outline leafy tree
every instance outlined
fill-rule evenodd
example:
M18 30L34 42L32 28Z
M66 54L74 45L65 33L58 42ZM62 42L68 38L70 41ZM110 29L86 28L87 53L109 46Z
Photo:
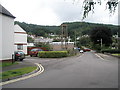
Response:
M100 44L101 42L102 39L102 44L105 44L105 46L109 46L112 42L112 40L111 36L112 38L111 31L108 27L102 26L98 27L93 28L92 32L91 30L91 36L90 34L91 41L95 44Z
M83 8L84 12L83 15L83 19L87 17L89 12L92 11L94 13L95 4L97 4L101 5L103 1L104 2L105 1L97 0L84 0L83 4ZM116 9L116 8L118 5L118 0L107 0L106 4L107 8L107 10L108 8L110 13L114 13ZM76 0L74 0L74 1L75 1Z
M91 47L89 46L91 42L91 41L89 37L82 37L77 41L77 45L78 47L82 46Z
M24 22L22 22L14 21L16 22L14 23L19 25L29 34L38 36L49 37L50 34L53 33L56 35L61 35L61 27L59 26L44 26L33 24L28 24ZM77 34L76 32L76 37L78 37L84 35L89 35L91 34L91 30L95 27L98 27L103 26L103 25L103 24L99 24L84 22L74 22L70 23L63 23L68 25L68 30L67 28L68 32L68 34L71 38L73 42L75 39L75 35L74 33L76 30ZM104 25L105 26L109 27L111 30L112 35L116 35L118 31L119 35L120 38L120 26L112 25L104 24Z
M33 43L34 41L34 39L30 37L27 37L27 42L29 43Z

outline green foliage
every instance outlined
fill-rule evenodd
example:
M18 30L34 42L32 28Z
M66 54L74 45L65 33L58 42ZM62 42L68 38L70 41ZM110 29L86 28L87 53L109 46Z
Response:
M66 51L41 51L38 53L38 57L41 58L58 58L67 57L68 56L68 52Z
M27 33L31 34L35 34L37 36L45 36L45 37L49 36L50 33L57 34L57 35L61 35L61 27L59 26L44 26L32 24L28 24L24 22L21 22L15 21L15 24L17 24L21 26ZM77 34L76 32L76 37L78 37L84 35L90 35L90 34L93 29L93 28L101 26L103 26L103 25L104 24L99 24L84 22L74 22L70 23L63 23L68 25L68 29L66 30L68 30L68 34L72 40L73 42L75 39L75 35L74 33L76 30ZM108 24L104 25L106 27L110 28L111 30L111 34L114 35L118 32L120 37L120 29L119 31L120 26L110 25L106 25Z
M15 62L16 63L8 62L0 62L0 67L5 67L17 64L19 63Z
M93 49L97 51L98 52L102 51L101 50L101 46L98 44L94 44L93 47Z
M82 37L78 40L77 45L78 47L83 46L89 47L89 46L91 42L90 38L88 37Z
M18 24L20 26L28 33L28 32L34 34L34 35L39 36L47 37L49 33L53 33L56 34L60 32L60 27L58 26L44 26L33 24L28 24L24 22L21 22L15 21L15 24Z
M38 67L26 67L22 68L13 70L7 71L0 73L0 79L6 79L11 78L17 76L18 76L29 73L36 69Z
M34 39L30 37L27 37L27 42L29 43L33 43L34 41Z
M103 2L105 1L97 0L84 0L83 5L83 11L84 11L83 15L83 19L84 19L88 16L89 12L93 11L91 12L94 13L95 4L97 4L101 5L102 1ZM115 12L116 10L117 5L118 7L118 0L107 0L106 4L107 10L108 8L111 14ZM74 0L74 1L75 1L76 0Z
M120 53L120 50L118 49L104 49L100 51L103 53Z
M94 44L101 44L101 42L102 42L102 44L105 44L105 46L109 46L112 43L112 35L111 35L111 30L108 27L105 27L105 26L95 27L95 28L93 28L93 30L91 31L91 35L90 35L91 40ZM102 41L101 41L102 40Z
M77 54L78 53L80 52L77 50L67 50L68 54L68 56L73 56Z

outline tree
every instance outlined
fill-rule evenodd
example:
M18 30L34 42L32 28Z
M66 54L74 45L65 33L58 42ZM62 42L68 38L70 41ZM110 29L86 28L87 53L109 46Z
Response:
M98 27L93 28L92 32L91 30L91 36L90 34L91 41L95 44L99 44L100 45L101 44L101 40L102 40L102 44L106 45L104 46L109 46L112 42L112 38L111 31L108 27L102 26Z
M77 45L78 47L83 46L90 47L90 45L91 41L89 37L82 37L78 40Z
M87 17L89 12L91 11L94 12L95 4L97 4L101 5L103 1L104 2L105 1L97 0L84 0L83 5L84 12L83 15L83 19ZM109 8L110 13L114 13L116 9L116 8L118 5L118 0L107 0L106 4L107 8L108 10ZM73 0L75 1L77 0Z
M28 44L29 43L33 43L34 41L34 39L28 36L27 39Z

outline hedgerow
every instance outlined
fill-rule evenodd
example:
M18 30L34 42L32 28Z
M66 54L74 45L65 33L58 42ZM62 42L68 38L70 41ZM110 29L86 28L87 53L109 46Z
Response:
M41 51L38 53L38 57L41 58L58 58L67 57L68 56L68 52L66 51Z

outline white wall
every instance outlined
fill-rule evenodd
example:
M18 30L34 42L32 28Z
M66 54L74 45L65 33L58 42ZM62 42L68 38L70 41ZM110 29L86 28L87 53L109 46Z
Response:
M14 27L14 51L23 51L26 55L27 53L27 34L26 33L20 26L16 25ZM23 44L23 50L18 50L17 48L17 44Z
M15 37L15 43L23 43L27 44L27 34L15 33L14 39Z
M2 60L2 15L0 13L0 60Z
M0 33L2 33L2 35L0 35L1 36L0 38L0 42L1 42L0 46L1 48L2 46L2 50L0 47L0 51L3 53L1 54L0 52L1 55L0 56L0 60L5 60L12 59L12 55L14 52L14 19L10 17L0 14L0 21L2 21L2 29L0 29Z

